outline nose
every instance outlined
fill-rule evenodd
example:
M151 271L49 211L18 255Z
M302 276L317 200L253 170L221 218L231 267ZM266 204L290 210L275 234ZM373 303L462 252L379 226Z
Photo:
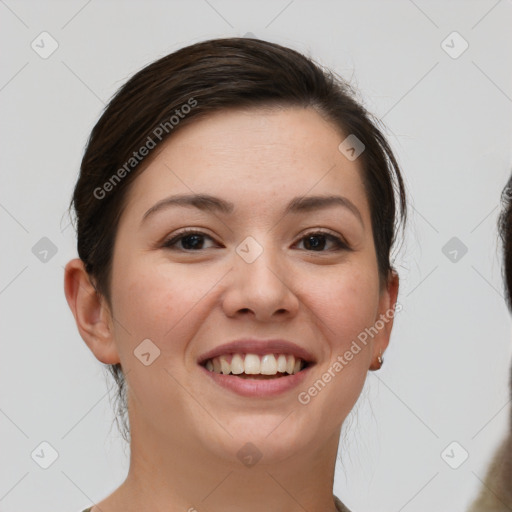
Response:
M223 298L223 309L228 317L247 316L259 321L264 322L289 319L296 315L299 307L299 300L293 289L293 285L290 281L291 272L283 258L277 251L262 247L258 248L253 245L239 247L239 251L234 255L234 264L230 273L230 281ZM243 252L246 247L249 247L249 251ZM254 260L253 257L260 252Z

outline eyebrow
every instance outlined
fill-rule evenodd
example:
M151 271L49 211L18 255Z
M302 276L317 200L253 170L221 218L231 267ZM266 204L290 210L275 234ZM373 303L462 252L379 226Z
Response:
M183 207L193 207L203 211L216 212L226 214L230 214L234 211L235 205L231 202L225 200L208 194L183 194L170 196L159 201L144 213L141 224L150 216L157 212L174 206ZM337 195L329 195L327 196L320 195L316 196L309 196L295 197L289 202L284 211L283 215L290 213L301 213L308 212L319 209L329 208L334 206L343 207L352 213L360 222L364 226L362 215L355 205L348 198Z

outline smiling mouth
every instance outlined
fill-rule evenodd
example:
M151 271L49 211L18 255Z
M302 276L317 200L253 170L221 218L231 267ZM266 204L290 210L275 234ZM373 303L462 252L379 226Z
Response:
M312 365L314 363L305 361L290 354L267 354L263 355L235 353L237 354L227 354L215 357L200 364L210 372L218 374L234 376L250 380L259 380L276 379L285 377L296 374Z

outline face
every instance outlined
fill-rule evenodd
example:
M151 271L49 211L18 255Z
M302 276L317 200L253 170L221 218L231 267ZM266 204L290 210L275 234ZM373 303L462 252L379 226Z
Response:
M379 277L369 209L358 161L350 161L337 149L344 135L311 109L290 108L283 110L235 110L217 113L182 128L132 184L119 225L113 256L112 292L112 340L128 381L131 427L171 446L187 446L219 458L234 460L239 449L249 440L263 453L265 461L284 460L291 454L317 450L339 434L339 428L358 398L371 363L387 345L392 322L359 346L359 351L339 369L334 363L395 303L397 290L379 288ZM309 351L315 361L298 385L271 396L247 396L219 385L198 363L200 356L220 345L243 338L289 340ZM207 194L231 205L231 209L207 208L192 205L159 203L173 195ZM338 196L343 199L326 203L297 203L312 196ZM320 378L325 384L308 393ZM295 199L295 208L285 209Z

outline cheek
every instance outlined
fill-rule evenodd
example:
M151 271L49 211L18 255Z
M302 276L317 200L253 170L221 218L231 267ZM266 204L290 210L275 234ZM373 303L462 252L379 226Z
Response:
M309 418L313 417L324 418L317 428L329 431L337 425L343 422L359 398L367 376L371 357L370 344L365 344L358 341L358 336L374 323L378 310L378 299L379 295L378 282L371 267L351 265L329 269L329 273L309 277L304 284L309 287L308 300L307 304L312 311L316 329L325 349L324 358L317 374L308 387L301 390L298 402L314 409L307 410ZM325 411L332 411L332 417L325 419Z
M216 272L199 273L195 270L186 270L168 265L162 265L149 259L140 258L139 261L132 260L119 267L123 269L113 281L113 289L115 296L116 316L125 329L117 328L117 334L122 338L121 351L134 350L141 341L148 338L156 344L162 354L179 354L183 357L184 348L196 317L201 309L202 302L219 279ZM163 357L154 362L161 364L171 359ZM170 360L178 363L177 356Z
M333 351L338 352L332 356L345 351L358 336L362 332L373 324L377 318L379 298L378 275L371 267L353 265L345 267L322 280L320 286L318 280L314 286L314 298L309 300L314 300L315 313L319 316L325 328L324 333L331 341L330 345ZM362 351L366 348L363 344Z
M318 402L317 407L337 410L338 418L345 418L356 402L360 394L367 376L371 358L371 345L366 335L367 342L360 341L365 335L365 330L373 326L378 316L379 293L378 276L371 266L348 266L324 282L324 294L317 288L315 312L320 318L319 326L327 343L329 353L323 368L324 373L322 379L328 380L329 391Z

